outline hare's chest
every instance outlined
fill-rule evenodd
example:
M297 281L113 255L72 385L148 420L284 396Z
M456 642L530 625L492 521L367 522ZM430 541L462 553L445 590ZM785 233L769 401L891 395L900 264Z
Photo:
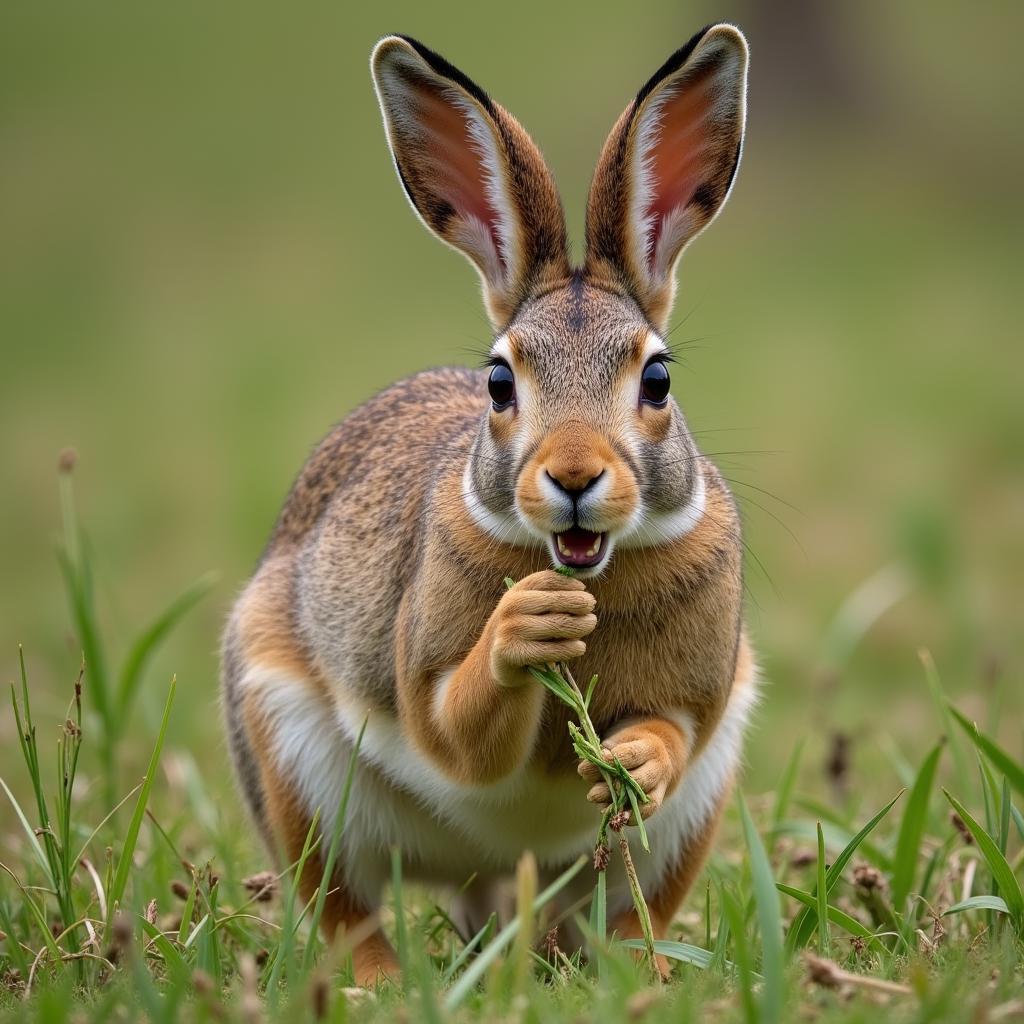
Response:
M532 849L541 864L560 865L591 849L599 822L599 811L585 799L587 787L572 767L553 771L530 765L495 784L474 786L459 784L446 777L409 743L395 720L385 716L371 716L360 746L359 757L372 772L374 794L367 804L375 834L387 831L386 843L400 846L428 879L456 881L465 869L507 871L513 867L524 849Z

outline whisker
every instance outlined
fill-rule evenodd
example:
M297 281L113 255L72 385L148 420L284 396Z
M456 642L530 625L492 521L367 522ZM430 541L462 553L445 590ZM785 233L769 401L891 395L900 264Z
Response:
M735 486L739 486L757 491L762 494L776 501L801 516L807 516L803 510L768 490L764 488L739 479L722 474L723 479Z

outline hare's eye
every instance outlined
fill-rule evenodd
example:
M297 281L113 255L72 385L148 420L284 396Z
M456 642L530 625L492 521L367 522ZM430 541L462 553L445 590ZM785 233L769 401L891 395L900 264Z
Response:
M510 406L515 401L515 386L514 377L509 366L504 363L497 363L492 366L488 381L488 390L495 410L500 411Z
M660 407L666 403L670 386L670 376L666 364L659 359L654 359L646 365L643 371L641 381L641 399L646 403Z

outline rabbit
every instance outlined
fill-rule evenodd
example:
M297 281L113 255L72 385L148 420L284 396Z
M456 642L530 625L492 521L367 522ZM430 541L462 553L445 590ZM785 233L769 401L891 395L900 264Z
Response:
M495 339L484 369L435 369L399 381L351 413L319 444L293 485L261 560L230 614L222 649L222 697L229 744L241 792L265 843L291 861L298 859L315 813L330 838L353 756L354 778L322 924L326 938L347 929L356 984L369 986L400 972L378 914L395 847L406 879L464 889L458 910L467 926L485 920L520 857L529 849L547 879L590 852L609 793L590 763L578 764L567 732L569 713L529 674L530 667L564 662L580 680L599 675L590 712L606 749L629 769L650 798L642 810L652 852L634 858L657 938L663 936L707 856L741 759L743 734L757 697L756 668L744 623L740 520L733 499L716 466L700 454L670 389L671 352L664 342L681 251L717 216L732 186L743 143L748 50L739 29L721 23L701 30L658 69L619 117L600 155L587 202L585 259L572 265L559 193L537 147L516 120L459 70L412 37L387 36L372 50L371 71L395 168L412 208L432 233L470 259L478 272ZM617 857L608 875L608 922L621 938L641 934ZM594 876L584 870L563 895L567 907L588 893ZM321 879L322 862L303 871L300 893L308 899Z

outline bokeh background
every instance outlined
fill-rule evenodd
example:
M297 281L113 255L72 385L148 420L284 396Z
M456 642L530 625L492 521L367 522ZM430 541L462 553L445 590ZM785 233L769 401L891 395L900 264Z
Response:
M750 746L749 791L772 789L795 740L809 736L807 771L817 772L842 734L857 783L892 792L901 758L917 763L939 730L918 653L930 649L948 690L1019 753L1024 642L1024 351L1019 324L1024 149L1019 51L1024 5L790 3L482 4L5 5L0 20L0 655L5 680L16 676L17 643L25 643L38 719L59 722L79 659L53 549L60 522L56 469L60 449L77 449L76 494L95 555L101 613L115 653L188 582L213 569L220 583L159 653L134 711L138 750L123 754L126 781L146 756L172 671L181 685L168 745L194 759L218 814L237 816L217 713L217 633L232 596L252 569L292 478L312 445L348 410L393 379L426 366L469 361L490 339L471 268L432 239L408 210L388 157L366 64L374 39L390 30L414 34L450 58L517 115L541 146L559 182L578 247L588 178L610 125L646 77L702 24L728 18L745 28L752 50L748 142L728 209L684 257L673 340L684 346L673 387L702 443L735 482L747 525L750 620L770 687ZM11 715L0 715L0 773L14 771Z

